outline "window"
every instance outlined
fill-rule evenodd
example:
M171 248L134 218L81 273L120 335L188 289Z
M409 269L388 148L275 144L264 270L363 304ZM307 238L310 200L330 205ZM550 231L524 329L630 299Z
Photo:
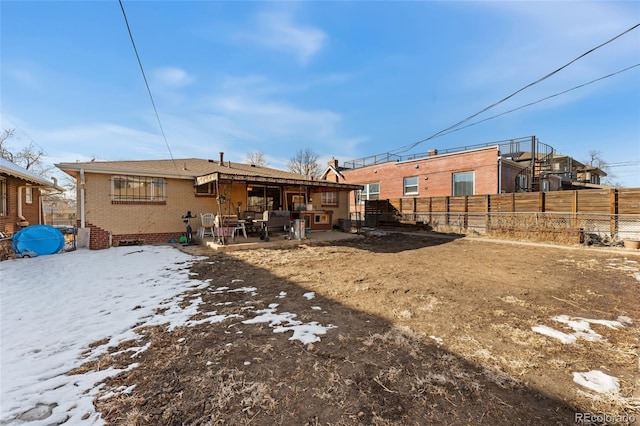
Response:
M525 191L528 189L527 180L527 175L523 174L520 174L516 176L517 187L515 191L520 192Z
M33 191L32 193L33 188L28 186L25 189L25 203L28 204L32 204L33 200Z
M322 192L321 195L321 204L324 206L338 206L338 193L336 192Z
M404 195L409 195L418 194L418 178L419 177L416 176L412 177L408 177L404 178Z
M320 213L322 214L315 214L314 217L314 224L329 224L329 215L324 213Z
M138 176L113 176L112 181L112 201L119 201L154 202L164 202L166 197L165 190L165 180L161 178Z
M205 184L196 186L195 188L195 192L197 196L200 195L208 195L215 196L216 194L216 189L215 182L210 182Z
M380 183L371 183L367 184L364 184L364 187L362 191L356 191L356 200L360 203L364 203L365 200L378 200L380 193Z
M464 172L460 173L453 173L453 196L474 195L474 172Z
M281 192L279 187L267 187L260 185L249 185L247 188L247 211L257 212L261 213L267 210L279 210L281 207Z
M4 178L0 178L0 216L8 216L7 191L6 179Z

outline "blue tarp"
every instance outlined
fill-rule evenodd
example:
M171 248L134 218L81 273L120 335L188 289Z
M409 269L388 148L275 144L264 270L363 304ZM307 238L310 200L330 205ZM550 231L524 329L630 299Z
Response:
M57 229L48 225L33 225L22 229L13 236L12 244L14 252L20 254L26 250L34 252L38 255L45 255L57 253L63 249L65 242L63 234Z

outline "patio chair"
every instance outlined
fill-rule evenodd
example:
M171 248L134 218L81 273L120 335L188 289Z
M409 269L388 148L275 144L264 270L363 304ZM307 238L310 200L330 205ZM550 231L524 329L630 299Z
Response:
M214 237L214 233L215 215L212 213L200 213L201 221L201 227L198 228L198 235L201 239L208 235L209 236Z
M217 242L224 245L229 237L235 242L235 238L236 228L238 223L238 219L237 215L216 215L214 221L214 236L217 240Z

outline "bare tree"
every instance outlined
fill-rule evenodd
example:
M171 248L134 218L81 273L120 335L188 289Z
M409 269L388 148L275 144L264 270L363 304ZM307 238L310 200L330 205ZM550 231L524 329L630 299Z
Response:
M313 152L310 148L305 148L305 149L297 151L295 157L291 158L288 163L288 167L289 171L311 177L318 177L320 173L320 166L317 161L319 156Z
M46 163L44 158L45 154L43 150L32 142L27 146L25 146L20 149L14 149L11 145L11 141L15 136L15 129L4 129L0 135L0 157L1 157L31 172L48 179L49 175L55 174L55 170L51 165ZM63 173L58 175L63 182L62 186L73 196L76 184L74 179ZM62 195L49 194L48 197L62 197Z
M251 165L260 166L265 166L267 165L267 161L264 153L260 151L256 151L258 152L251 152L247 154L246 162Z
M0 157L1 157L11 162L14 162L14 155L10 148L9 143L10 139L14 136L15 129L4 129L0 135Z
M15 137L15 129L5 129L0 136L0 155L5 159L17 165L33 172L39 175L43 176L48 173L50 173L52 168L50 166L46 166L43 160L44 152L40 147L36 147L33 142L19 150L15 150L10 145L10 141Z
M590 166L596 167L605 172L607 176L603 178L602 182L603 184L617 187L621 186L619 182L615 182L615 175L611 172L611 168L608 163L608 162L604 160L602 156L602 152L598 150L589 150L589 158L587 162Z

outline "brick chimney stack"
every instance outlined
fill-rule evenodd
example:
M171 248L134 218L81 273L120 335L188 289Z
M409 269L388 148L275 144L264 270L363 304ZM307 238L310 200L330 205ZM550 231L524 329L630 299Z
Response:
M220 153L219 160L219 166L222 166L224 163L224 152L220 152L219 155Z
M328 165L331 166L333 166L337 171L339 163L338 160L332 157L332 159L328 161Z

